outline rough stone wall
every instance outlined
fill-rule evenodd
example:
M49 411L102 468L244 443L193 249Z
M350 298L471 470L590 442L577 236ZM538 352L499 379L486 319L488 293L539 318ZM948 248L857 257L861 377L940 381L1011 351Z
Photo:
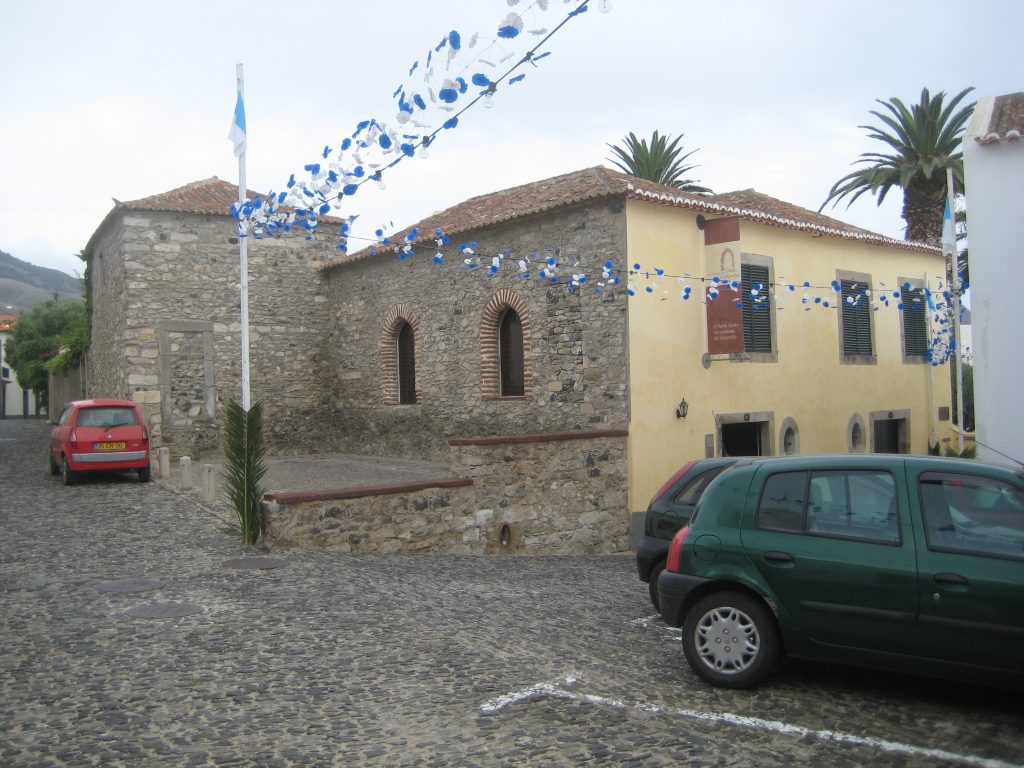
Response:
M219 454L222 409L228 398L241 399L241 341L239 256L233 220L227 216L123 211L97 250L102 253L102 273L94 283L92 347L90 353L90 389L92 395L135 398L142 405L156 445L169 445L173 454L197 457ZM334 249L331 241L307 241L297 238L248 242L251 400L265 403L265 421L273 452L306 451L316 440L324 397L321 372L325 300L316 266Z
M89 268L91 275L92 305L91 332L92 341L86 360L87 397L132 398L132 393L127 381L128 371L123 362L123 345L126 335L128 288L126 282L124 261L121 257L121 245L124 229L119 218L108 224L89 255Z
M621 266L625 253L625 218L620 201L605 201L574 209L560 211L498 227L457 236L440 267L432 262L435 251L427 244L405 261L388 252L328 270L329 330L327 336L331 427L336 451L448 460L448 437L552 432L628 426L626 295L623 287L597 295L590 289L571 295L566 283L572 272L586 269L592 282L600 278L602 264L610 258ZM531 379L524 398L494 398L482 386L481 329L489 299L502 288L516 293L524 304L531 339L525 351ZM381 348L386 330L382 325L400 305L418 330L415 339L417 404L389 405ZM548 246L556 248L562 282L551 286L536 276ZM466 270L455 246L475 240L482 267ZM508 247L508 269L489 279L486 272L492 256ZM533 279L521 280L515 265L522 257L532 257ZM578 257L581 267L571 267Z
M264 542L273 547L309 548L343 552L393 552L563 554L585 554L623 551L628 548L626 441L625 435L535 442L453 445L453 469L473 480L473 486L421 490L344 498L264 503L268 525Z

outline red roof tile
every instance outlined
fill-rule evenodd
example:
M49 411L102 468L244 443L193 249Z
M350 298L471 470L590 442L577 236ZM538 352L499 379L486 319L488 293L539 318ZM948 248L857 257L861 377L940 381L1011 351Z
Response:
M472 198L442 211L414 225L419 232L418 242L430 240L437 228L450 235L473 231L557 209L606 198L630 198L722 216L734 215L769 225L888 245L910 250L935 251L931 246L889 238L757 192L753 189L717 195L697 195L647 181L602 166L598 166ZM368 248L322 266L326 269L374 256L374 249ZM399 243L412 226L390 238Z
M975 114L968 133L978 142L985 144L1007 141L1018 141L1024 138L1024 91L1014 94L980 99L975 109Z
M118 203L119 208L131 210L147 210L151 211L230 215L232 205L238 201L238 186L214 177L194 182L170 191L133 201ZM252 199L257 193L247 190L248 198Z

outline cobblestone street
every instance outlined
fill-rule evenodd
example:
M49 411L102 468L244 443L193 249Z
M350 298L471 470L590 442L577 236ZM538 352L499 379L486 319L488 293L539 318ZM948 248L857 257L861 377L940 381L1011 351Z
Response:
M700 683L685 664L676 634L655 618L630 554L575 557L345 555L273 551L286 565L265 571L232 567L229 561L268 553L247 549L220 516L158 483L140 484L130 474L87 478L68 488L47 472L45 422L0 420L0 764L5 766L232 765L279 766L377 765L894 766L964 765L997 768L1024 764L1024 707L1021 694L814 665L786 665L768 684L751 692L718 691ZM174 618L191 605L199 612Z

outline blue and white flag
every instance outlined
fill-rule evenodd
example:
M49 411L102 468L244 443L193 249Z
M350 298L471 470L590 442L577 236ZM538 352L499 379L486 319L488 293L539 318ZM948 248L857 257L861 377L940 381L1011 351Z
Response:
M246 124L242 89L240 86L237 93L237 99L232 122L228 137L234 144L234 153L237 158L246 152Z
M942 234L941 238L943 255L951 256L956 254L956 239L953 219L951 213L950 203L947 197L945 207Z

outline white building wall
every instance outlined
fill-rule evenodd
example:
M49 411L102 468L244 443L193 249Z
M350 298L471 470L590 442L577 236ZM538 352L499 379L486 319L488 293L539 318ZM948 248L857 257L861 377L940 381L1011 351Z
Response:
M0 376L0 385L3 389L2 402L2 411L0 411L0 418L13 418L32 417L37 415L35 397L34 392L27 391L27 409L25 391L19 386L16 375L11 367L6 355L6 347L11 334L0 331L0 373L5 369L10 373L6 376Z
M979 100L973 121L964 138L964 160L967 197L967 225L970 253L972 332L976 429L979 459L1007 464L1004 454L1024 463L1024 399L1020 396L1024 381L1024 357L1021 353L1021 291L1024 284L1024 140L1011 140L982 144L975 139L987 127L991 98Z

